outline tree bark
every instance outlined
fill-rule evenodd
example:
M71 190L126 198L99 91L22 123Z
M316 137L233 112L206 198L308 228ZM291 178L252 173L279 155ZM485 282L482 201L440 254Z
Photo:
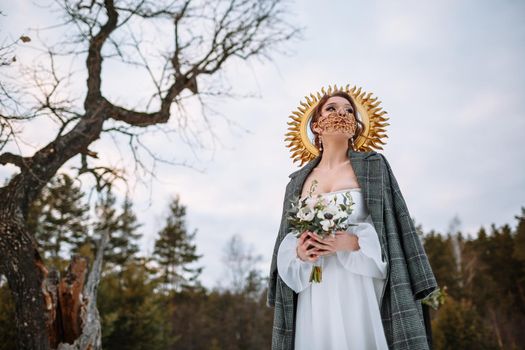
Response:
M18 349L31 349L92 350L101 349L101 331L100 320L96 304L96 294L102 268L104 249L109 239L109 233L105 234L98 246L95 260L86 283L85 278L88 268L88 258L74 256L64 277L60 281L58 272L54 270L48 273L39 255L35 244L22 225L12 225L18 221L6 219L6 211L0 209L0 238L0 253L2 257L0 264L0 272L6 276L15 301Z
M14 298L16 311L15 324L17 331L18 345L19 349L32 349L45 350L49 349L49 343L45 325L46 325L45 313L34 310L45 310L45 303L42 294L42 290L45 271L41 258L31 237L25 230L24 221L13 219L15 216L4 208L0 208L0 273L6 276L9 286Z

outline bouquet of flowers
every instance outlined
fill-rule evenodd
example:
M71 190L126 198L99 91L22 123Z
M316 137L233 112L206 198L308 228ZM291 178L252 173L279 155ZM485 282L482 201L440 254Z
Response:
M306 197L301 199L296 197L292 199L291 207L288 211L288 218L289 225L295 237L299 237L304 231L316 232L322 239L330 235L335 235L335 231L348 229L348 227L358 225L347 222L348 216L352 213L354 203L350 193L344 193L342 203L338 203L335 196L330 199L320 194L314 196L313 194L318 182L314 180ZM321 265L313 265L309 281L319 283L322 279L322 270Z

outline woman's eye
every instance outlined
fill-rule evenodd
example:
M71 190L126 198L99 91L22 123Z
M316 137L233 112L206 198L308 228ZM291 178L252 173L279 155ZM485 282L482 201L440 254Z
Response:
M327 110L334 110L334 107L327 107L326 111Z
M348 114L349 113L353 113L353 110L351 109L347 109Z

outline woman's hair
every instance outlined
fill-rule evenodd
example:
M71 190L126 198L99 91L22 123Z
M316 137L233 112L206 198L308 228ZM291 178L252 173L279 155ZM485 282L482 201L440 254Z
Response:
M319 138L319 134L314 131L311 126L315 122L317 122L321 114L322 109L329 98L339 96L337 97L342 97L349 101L352 107L356 121L356 129L355 133L348 141L348 147L355 151L353 147L353 143L362 133L365 129L363 122L358 118L356 105L352 97L347 93L343 91L339 91L331 94L325 94L319 101L317 105L313 111L313 116L310 122L310 128L315 136L314 144L319 150L321 145Z

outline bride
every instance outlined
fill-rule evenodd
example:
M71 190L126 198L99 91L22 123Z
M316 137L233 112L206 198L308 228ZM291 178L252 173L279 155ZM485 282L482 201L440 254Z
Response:
M382 261L379 239L362 199L362 193L347 155L347 148L350 147L357 128L357 121L354 115L355 108L351 99L336 95L328 98L325 104L319 103L319 109L312 119L312 128L316 136L316 143L322 151L322 158L307 178L304 184L301 197L305 197L312 182L317 179L321 195L339 200L345 192L351 195L355 206L348 220L359 225L350 227L349 232L337 231L334 238L321 239L317 234L305 231L298 239L290 232L280 244L277 263L278 272L283 281L298 294L298 304L295 343L295 349L388 349L381 321L379 306L380 295L386 276L386 262ZM308 281L312 264L324 255L322 264L323 276L322 282L312 284Z
M403 276L392 285L389 276L393 265L396 277L398 269L404 269L397 263L390 263L397 252L387 247L400 245L400 238L385 238L386 234L374 221L373 214L379 213L375 205L372 212L368 206L374 193L385 194L373 190L374 185L383 181L368 181L374 177L369 171L363 174L363 158L378 153L374 152L355 152L354 142L364 129L363 123L359 120L354 100L344 91L322 96L313 113L311 128L315 136L315 145L319 150L320 156L292 175L303 179L295 181L293 192L288 186L286 199L296 192L302 199L309 193L313 182L317 182L317 190L310 195L319 195L328 200L342 201L344 195L350 195L355 203L348 221L353 224L345 231L337 231L334 237L321 238L314 232L304 231L298 237L292 232L280 232L274 253L267 304L275 307L272 343L272 349L295 349L299 350L318 349L429 349L421 312L421 304L416 304L416 299L421 299L437 287L422 245L411 247L401 244L408 258L412 255L409 249L417 249L420 264L427 264L412 268L410 263L402 262L410 273L421 267L426 281L423 290L415 273L404 283ZM320 283L310 282L310 273L314 263L322 266L322 279ZM392 297L402 296L403 303L394 306L406 311L406 315L393 315ZM389 193L399 192L394 178L389 185ZM386 231L397 231L397 227L392 229L385 224ZM406 302L407 290L412 297ZM385 169L391 170L385 158ZM281 228L287 226L282 221ZM388 204L395 207L398 203Z

